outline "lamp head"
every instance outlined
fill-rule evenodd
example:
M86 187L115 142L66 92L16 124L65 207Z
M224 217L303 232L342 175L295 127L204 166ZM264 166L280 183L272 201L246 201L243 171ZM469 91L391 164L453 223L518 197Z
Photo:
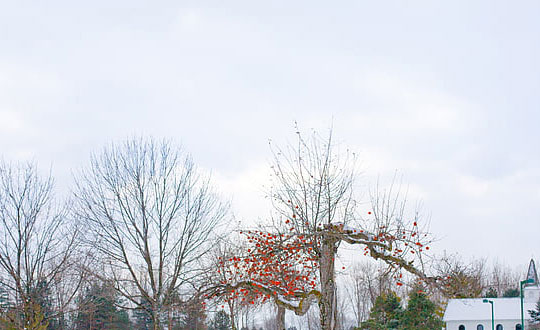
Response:
M483 299L483 303L488 303L489 301L487 299Z

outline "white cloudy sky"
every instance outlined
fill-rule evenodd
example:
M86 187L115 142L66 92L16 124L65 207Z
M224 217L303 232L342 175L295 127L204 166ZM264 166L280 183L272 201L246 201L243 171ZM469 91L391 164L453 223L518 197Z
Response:
M202 168L211 170L223 192L231 195L238 218L265 217L266 208L261 186L267 180L269 138L279 143L294 138L293 122L297 120L302 128L326 132L332 120L337 141L360 152L365 185L380 175L389 179L398 169L409 186L411 199L422 199L426 215L431 215L432 231L442 239L437 248L458 252L468 257L491 257L514 265L525 265L530 257L540 257L540 162L538 126L540 122L540 2L536 1L210 1L0 1L0 155L8 160L36 159L45 170L51 165L60 190L68 190L72 170L86 163L90 154L108 142L138 133L171 138L183 144Z

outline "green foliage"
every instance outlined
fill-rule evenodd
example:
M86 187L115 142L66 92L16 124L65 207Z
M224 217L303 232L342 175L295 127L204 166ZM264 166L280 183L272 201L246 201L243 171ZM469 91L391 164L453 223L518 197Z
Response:
M39 304L34 303L30 303L23 307L22 313L15 308L4 314L0 317L0 329L11 330L17 330L21 329L30 330L48 330L48 323L46 320Z
M370 312L370 318L365 322L360 325L360 329L378 330L395 329L399 329L401 315L403 312L401 305L400 298L393 292L389 292L377 297L375 302Z
M52 297L48 281L42 279L37 281L35 285L29 289L28 294L29 299L34 303L40 306L41 313L42 313L44 318L48 323L47 330L57 330L65 328L65 322L64 315L55 311L54 305L54 301Z
M512 289L508 289L503 293L503 297L518 297L520 296L520 292L519 289L515 288L510 288Z
M404 311L401 305L400 299L394 292L390 292L377 297L376 301L371 310L369 319L361 324L357 329L372 330L387 330L391 329L402 330L426 330L441 329L443 325L441 318L437 313L437 305L428 299L424 293L418 290L413 290L409 296L409 301L406 309Z
M78 310L75 322L75 330L103 330L107 329L114 330L127 330L131 328L131 324L127 312L117 308L118 298L113 289L105 284L94 284L87 288L83 296L79 298L77 302L78 306Z
M216 313L213 318L208 327L208 330L227 330L231 329L231 324L229 315L224 311L221 310Z
M497 292L494 288L490 287L486 293L485 293L483 297L486 298L496 298L498 297L498 293Z
M151 306L149 302L145 300L141 300L141 306L136 309L134 313L135 319L135 330L149 330L153 328L153 323L151 311Z
M443 326L443 322L437 314L436 315L437 308L436 304L429 300L427 296L422 291L414 290L410 294L407 309L403 312L401 322L401 329L406 330L426 330L441 329Z
M0 288L0 312L2 312L6 311L9 307L10 305L8 291L5 289L1 287Z
M536 307L534 310L530 310L528 311L530 316L531 316L531 321L529 321L533 324L540 324L540 300L536 303Z

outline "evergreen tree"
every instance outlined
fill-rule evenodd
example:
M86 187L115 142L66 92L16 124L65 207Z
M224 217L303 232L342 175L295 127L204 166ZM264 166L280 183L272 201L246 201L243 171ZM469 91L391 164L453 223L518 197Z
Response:
M78 306L78 310L75 322L75 330L127 330L131 328L131 324L127 312L123 310L119 310L116 306L118 302L118 298L114 290L105 284L94 284L87 288L83 296L80 297L77 302Z
M55 330L64 329L66 324L63 314L55 311L53 299L51 297L51 293L48 282L42 279L36 282L34 287L30 288L29 291L28 296L33 303L39 306L39 308L43 316L44 320L48 322L47 330Z
M441 319L436 313L437 308L436 304L429 300L427 296L422 291L414 290L410 294L407 309L403 312L401 320L401 329L406 330L426 330L441 329L443 326L443 322Z
M393 292L388 292L377 297L373 306L370 312L370 318L360 325L360 329L373 330L380 330L399 329L400 322L403 311L401 305L400 298Z
M498 293L497 292L494 288L490 287L488 291L484 294L484 298L496 298L498 297Z
M503 297L518 297L520 296L520 292L519 289L515 288L510 288L512 289L508 289L503 293Z
M231 329L231 324L229 315L224 311L221 310L216 313L213 318L208 327L208 330L227 330Z
M9 299L8 291L4 288L1 285L0 288L0 315L3 316L8 312L11 306Z
M540 325L540 300L536 303L536 307L534 310L530 310L528 311L530 316L531 316L531 323L534 324Z
M141 307L137 308L134 313L135 319L135 329L138 330L151 330L153 327L151 308L150 303L144 300L141 300Z

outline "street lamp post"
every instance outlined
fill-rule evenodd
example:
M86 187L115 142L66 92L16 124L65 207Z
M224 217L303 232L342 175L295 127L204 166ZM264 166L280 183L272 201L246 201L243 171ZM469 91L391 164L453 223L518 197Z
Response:
M483 303L490 303L491 305L491 329L494 330L494 307L493 302L492 300L484 299L483 298Z
M524 284L534 283L534 280L530 278L522 281L520 281L520 294L521 312L521 329L524 330L524 324L523 305L523 288Z

